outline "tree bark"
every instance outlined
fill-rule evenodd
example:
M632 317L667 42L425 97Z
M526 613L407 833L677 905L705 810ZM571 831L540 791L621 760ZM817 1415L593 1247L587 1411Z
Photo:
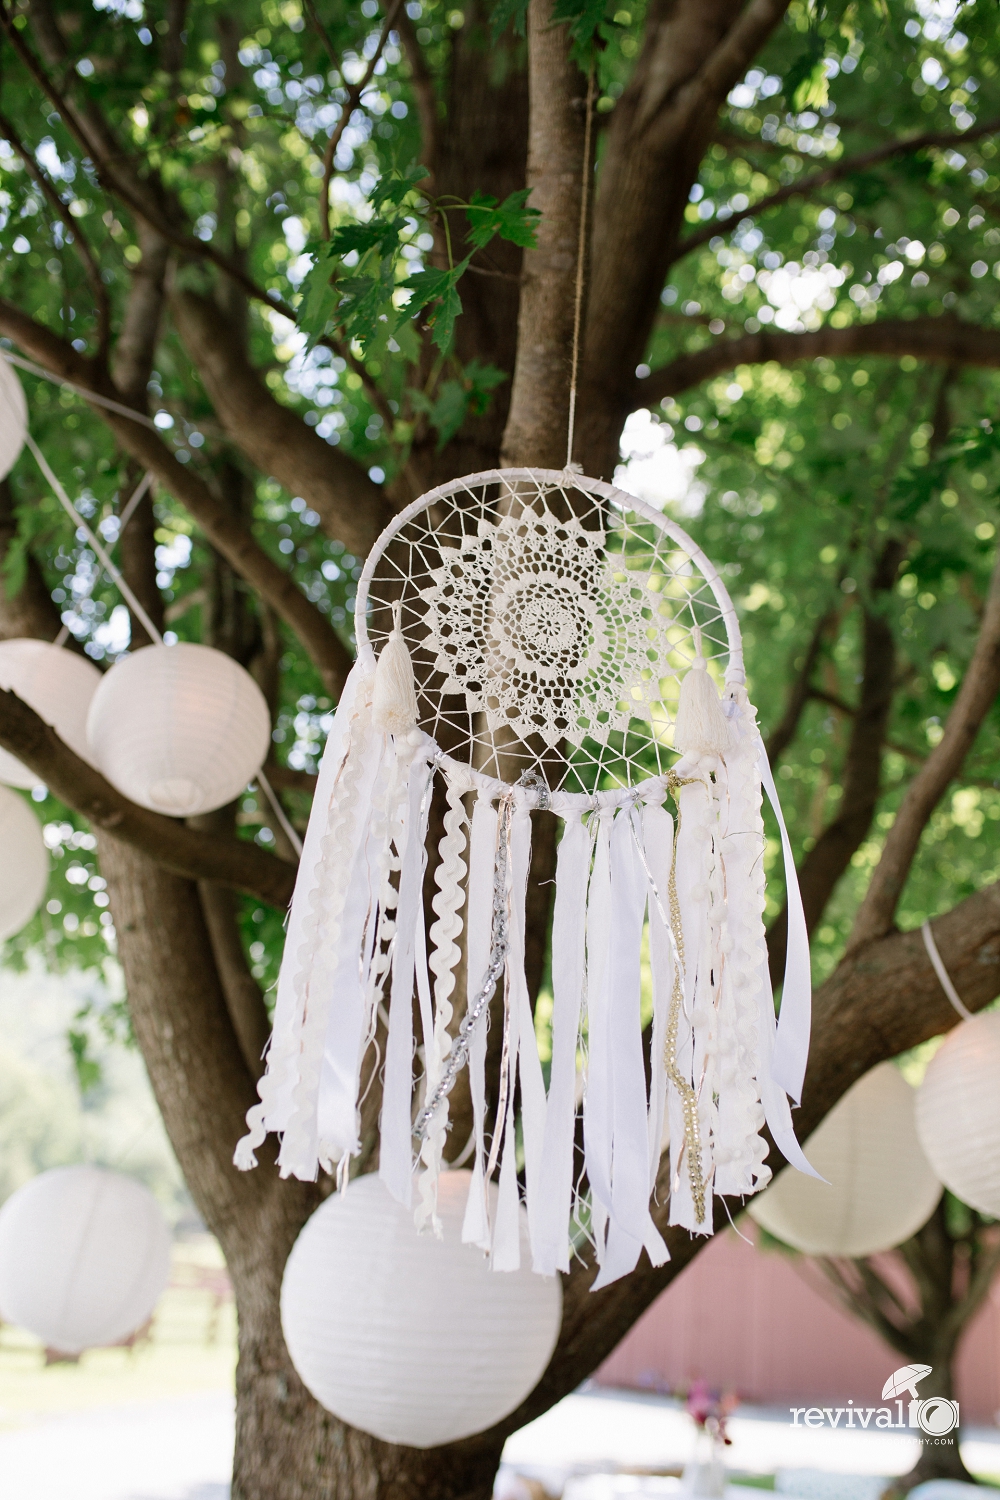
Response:
M859 704L853 720L842 780L842 794L838 811L806 855L797 872L808 933L815 929L835 888L870 829L875 814L880 790L883 746L893 697L895 670L895 645L892 628L880 605L892 589L903 552L902 543L888 542L877 562L870 587L871 597L863 607L862 638L862 678ZM769 963L773 982L779 983L783 974L787 939L787 909L785 905L768 932Z
M0 640L28 637L51 641L58 635L61 624L59 613L50 595L37 560L28 551L23 580L18 588L13 588L14 580L0 571ZM0 564L6 563L11 547L16 541L18 529L13 490L7 478L0 481Z
M567 27L552 24L552 0L532 0L528 10L530 116L527 175L531 206L541 211L536 247L525 252L518 324L517 356L509 415L502 448L502 465L562 469L566 461L566 438L568 419L577 253L582 198L586 81L569 55Z

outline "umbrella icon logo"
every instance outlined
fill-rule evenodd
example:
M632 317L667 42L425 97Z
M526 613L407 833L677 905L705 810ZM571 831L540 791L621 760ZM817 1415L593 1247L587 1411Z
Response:
M920 1380L933 1371L931 1366L920 1364L902 1366L890 1376L883 1387L882 1396L883 1400L897 1398L907 1393L913 1401L918 1399L916 1387Z
M924 1399L918 1397L917 1388L918 1383L932 1372L932 1367L922 1364L905 1365L894 1372L885 1383L882 1394L883 1400L899 1398L905 1394L909 1395L909 1423L911 1427L919 1426L924 1433L933 1438L941 1438L959 1426L959 1403L942 1396L934 1396Z

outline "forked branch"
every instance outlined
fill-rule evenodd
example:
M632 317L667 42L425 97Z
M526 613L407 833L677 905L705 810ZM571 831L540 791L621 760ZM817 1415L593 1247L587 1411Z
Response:
M167 491L183 504L219 552L297 634L332 694L337 698L353 661L331 624L304 595L293 578L269 557L250 532L213 493L192 467L181 464L155 430L112 409L97 408L121 446L144 468L152 470ZM122 395L100 363L87 359L8 300L0 299L0 329L50 373L73 381L78 387L121 403Z
M720 337L702 350L680 356L635 383L634 404L653 407L662 399L673 397L740 364L756 364L772 361L786 365L823 356L833 359L866 355L897 357L908 355L929 361L1000 368L1000 332L944 317L926 317L909 320L883 319L836 329L828 324L813 332L745 334L734 338Z
M943 735L911 782L884 844L882 854L855 919L848 946L850 952L890 932L901 895L924 829L950 782L959 772L985 718L1000 693L1000 557L998 553L987 596L975 649L945 725Z
M890 142L850 157L844 157L817 171L785 185L768 194L738 214L723 219L718 216L683 239L678 248L677 260L721 233L726 233L738 219L754 218L794 198L811 196L823 187L880 164L933 147L955 148L963 144L1000 132L1000 119L993 119L962 132L929 132L907 139Z

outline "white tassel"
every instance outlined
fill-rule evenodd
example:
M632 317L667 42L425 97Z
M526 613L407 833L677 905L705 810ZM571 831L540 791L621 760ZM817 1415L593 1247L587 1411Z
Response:
M696 757L709 756L725 757L731 748L732 736L717 689L707 670L705 658L699 654L682 681L674 731L674 746L684 754Z
M393 606L393 628L378 659L375 671L372 708L374 729L379 732L402 736L413 730L417 725L418 711L412 663L400 625L401 606L397 601Z

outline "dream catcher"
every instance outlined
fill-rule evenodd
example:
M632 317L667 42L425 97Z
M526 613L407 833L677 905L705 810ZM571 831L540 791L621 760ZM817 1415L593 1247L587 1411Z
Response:
M600 1287L633 1269L643 1246L655 1265L668 1255L650 1212L664 1138L669 1138L669 1220L695 1233L712 1233L712 1195L752 1195L769 1181L763 1123L787 1159L810 1171L793 1136L788 1097L799 1099L808 1046L810 994L807 939L788 841L745 681L737 617L717 570L678 526L641 501L576 473L528 469L486 472L444 485L408 506L381 536L358 585L357 657L328 739L293 900L266 1074L235 1161L246 1169L268 1130L281 1134L280 1172L311 1181L322 1166L344 1183L361 1148L359 1096L381 1075L380 1178L422 1227L433 1226L454 1080L468 1067L474 1125L463 1239L484 1248L499 1271L519 1264L518 1210L523 1195L535 1271L568 1270L573 1223L584 1226L597 1250ZM551 1070L544 1083L524 967L525 905L534 809L561 819L553 915ZM765 949L762 782L781 825L790 910L788 964L777 1027ZM434 871L433 921L426 933L423 893L434 786L445 806ZM500 1080L486 1096L486 1041L495 994ZM582 1112L586 1202L574 1150L578 1107ZM643 1025L651 1026L651 1078L647 1087ZM644 987L644 932L648 927L648 981Z

